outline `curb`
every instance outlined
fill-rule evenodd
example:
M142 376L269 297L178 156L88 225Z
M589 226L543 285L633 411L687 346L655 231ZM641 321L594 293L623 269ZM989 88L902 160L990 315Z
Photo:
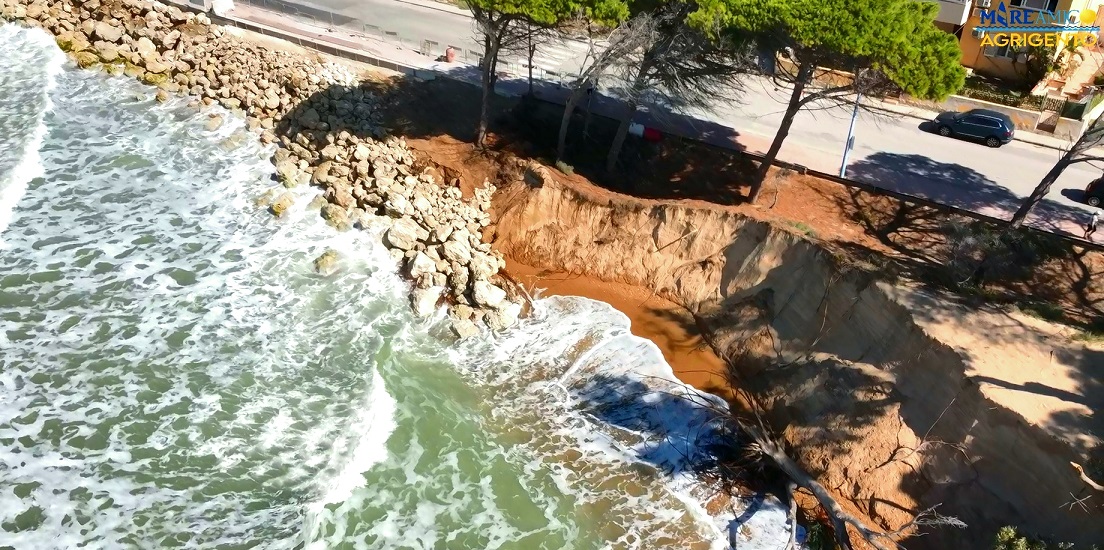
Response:
M394 0L396 2L457 15L465 17L469 19L473 17L470 11L447 4L433 0L429 0L422 2L411 0ZM588 44L590 43L586 40L564 35L562 40L583 44Z
M417 68L387 60L356 53L335 44L328 44L298 35L293 31L273 28L266 25L227 15L210 14L213 23L221 19L228 22L233 26L301 44L307 41L309 47L325 53L353 59L378 66L392 65L399 72L429 80L443 76L434 68ZM779 160L774 164L787 167L803 174L807 174L850 187L864 189L870 192L894 197L905 201L929 205L940 210L954 212L975 219L1004 224L1003 220L914 195L910 195L860 182L837 177L832 174L816 171L799 164ZM1086 242L1074 236L1059 232L1030 227L1032 231L1048 234L1084 247L1104 251L1104 246ZM873 109L918 118L922 118L912 114L901 113L882 107L868 106ZM743 155L761 158L763 156L746 150ZM687 139L703 141L699 138L693 137Z
M397 2L429 9L471 18L471 13L467 10L454 6L433 0L424 3L407 0L394 0Z
M1019 130L1013 140L1053 150L1064 151L1063 146L1029 139L1024 139L1020 136L1025 133L1033 136L1032 132L1025 130ZM882 106L864 105L864 107L874 111L878 111L884 113L904 116L923 121L931 121L930 117L923 117L910 112L899 111Z

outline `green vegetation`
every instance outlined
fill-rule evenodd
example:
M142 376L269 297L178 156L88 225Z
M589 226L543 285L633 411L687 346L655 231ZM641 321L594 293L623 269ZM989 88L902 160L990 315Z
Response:
M1047 543L1041 540L1026 536L1019 533L1016 528L1008 526L1001 529L998 533L993 545L992 550L1075 550L1075 545L1068 543ZM1097 550L1098 546L1094 545L1084 550Z
M555 162L556 168L566 175L574 175L574 167L561 160Z
M756 35L761 51L780 52L794 68L777 75L793 86L783 120L753 182L749 200L755 202L766 180L768 170L779 152L797 113L815 101L851 101L857 94L882 96L899 90L919 98L940 100L961 89L966 74L960 63L961 54L955 37L934 27L938 4L908 0L750 0L731 4L723 0L703 0L703 11L693 16L697 21L715 19L724 22L726 26ZM825 86L817 86L817 73L831 67L853 74L848 83Z
M1025 50L1026 60L1023 64L1023 80L1019 87L1029 91L1040 81L1053 72L1062 70L1061 64L1057 58L1058 52L1056 46L1037 45L1039 46L1030 46Z
M996 79L978 75L973 75L966 78L960 94L967 97L1022 109L1041 110L1045 96L1033 96L1019 86Z
M815 523L808 527L805 545L809 550L836 550L838 547L829 528L820 523Z
M1063 308L1059 305L1048 302L1029 302L1020 304L1019 308L1022 312L1041 319L1054 322L1061 322L1065 321L1065 316Z
M802 222L792 222L791 225L800 232L805 235L811 237L816 238L816 232L810 227L806 224Z
M504 51L516 50L532 38L536 29L553 27L582 13L594 21L619 21L628 16L628 6L620 0L466 0L476 25L477 36L481 38L483 43L482 64L480 68L483 93L481 112L477 128L475 144L480 147L484 147L489 123L490 101L498 76L497 66L500 54Z

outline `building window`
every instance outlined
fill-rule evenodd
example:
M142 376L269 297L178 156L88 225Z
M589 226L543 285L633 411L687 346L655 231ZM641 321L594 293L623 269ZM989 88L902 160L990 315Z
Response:
M1018 53L1017 48L1007 45L1000 46L988 46L984 48L984 55L988 57L996 57L1001 58L1014 59L1017 53Z
M1011 0L1009 5L1016 7L1052 12L1056 11L1060 0Z

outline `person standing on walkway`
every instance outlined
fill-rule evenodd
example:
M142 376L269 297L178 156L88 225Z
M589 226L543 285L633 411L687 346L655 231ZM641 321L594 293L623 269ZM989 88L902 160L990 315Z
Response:
M1086 227L1086 230L1084 235L1084 239L1088 240L1092 240L1091 237L1097 229L1100 219L1099 209L1094 209L1091 217Z

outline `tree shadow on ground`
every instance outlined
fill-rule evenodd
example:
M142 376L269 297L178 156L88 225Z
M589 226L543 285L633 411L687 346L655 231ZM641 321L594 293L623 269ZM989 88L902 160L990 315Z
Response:
M940 209L856 190L845 193L821 193L822 199L835 202L838 208L890 251L889 255L856 243L840 242L835 243L853 256L883 267L884 275L891 277L904 276L929 288L952 292L978 303L1053 304L1066 314L1048 319L1098 331L1104 321L1104 261L1096 254L1071 242L1042 233L1025 231L1003 236L1004 226L951 214ZM988 257L988 263L980 286L972 279L978 267Z
M1023 199L975 170L958 164L938 162L922 155L879 152L862 159L848 167L848 174L850 178L882 188L920 197L936 202L1008 220L1021 204ZM1084 222L1084 213L1051 200L1044 200L1033 209L1032 225L1048 231L1070 234L1069 225L1077 226Z
M603 187L648 198L690 198L731 205L743 201L743 186L755 165L739 153L738 133L726 126L696 118L674 114L661 108L642 109L634 119L648 127L661 127L668 131L658 143L629 135L615 172L605 172L606 153L616 133L618 115L624 107L615 99L596 93L577 108L570 125L565 169ZM400 76L367 83L365 88L385 100L385 125L393 134L413 139L431 139L444 135L463 142L474 142L481 95L477 74L470 68L455 68L430 81ZM493 95L488 150L543 160L553 166L564 102L571 91L555 83L535 82L533 98ZM499 88L524 91L524 79L500 77Z
M614 119L581 109L572 118L568 136L568 146L565 157L568 169L610 189L645 198L703 200L719 204L736 204L744 201L744 184L755 167L754 163L733 150L681 138L674 135L665 135L656 143L634 136L629 136L622 151L617 169L611 173L605 171L606 156L619 124ZM519 112L514 132L522 139L536 146L535 152L550 164L553 159L549 153L555 151L563 108L558 104L540 101ZM711 122L695 120L689 123L704 137L720 140L735 139L736 133L725 127Z

